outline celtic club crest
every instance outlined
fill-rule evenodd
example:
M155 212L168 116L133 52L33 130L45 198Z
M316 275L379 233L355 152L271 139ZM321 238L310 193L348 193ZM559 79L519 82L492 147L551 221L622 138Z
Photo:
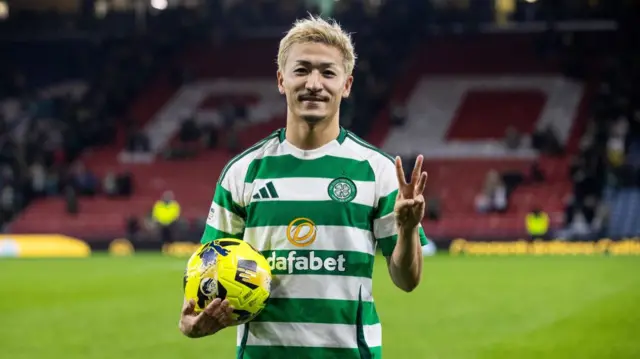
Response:
M342 202L350 202L355 198L357 193L357 189L355 183L351 180L347 178L337 178L330 183L328 187L328 193L331 199L335 201Z

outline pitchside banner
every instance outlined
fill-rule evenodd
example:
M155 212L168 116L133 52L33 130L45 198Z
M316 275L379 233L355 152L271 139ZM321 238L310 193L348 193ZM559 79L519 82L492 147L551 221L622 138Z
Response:
M160 251L165 254L178 257L188 257L200 247L200 243L196 242L178 242L166 244L162 244L155 242L146 241L135 244L125 238L116 238L107 245L103 243L99 244L94 242L94 250L100 251L106 249L111 255L118 256L128 256L134 254L136 251L136 246L139 250L146 251ZM424 257L435 255L438 249L436 245L432 240L428 244L422 247L422 254Z
M446 241L431 242L431 245L423 247L423 256L433 256L437 251L444 252L448 251L452 255L614 255L640 255L640 238L631 238L618 241L603 239L593 242L540 241L526 241L522 240L512 241L471 241L463 239L458 239ZM162 245L158 243L152 247L150 242L145 242L144 246L139 249L161 251L168 255L185 257L190 255L199 247L200 243L186 242L180 242ZM109 251L113 254L120 254L124 253L131 254L135 251L135 245L130 243L125 245L124 239L120 239L109 245Z
M35 234L33 235L0 235L0 257L29 258L78 257L88 257L91 253L90 245L86 242L77 238L61 235Z
M618 241L613 241L609 239L603 239L592 242L571 242L555 240L556 241L526 241L522 240L514 241L468 241L464 239L456 239L452 241L449 247L449 253L452 255L606 255L640 255L640 238L631 238Z
M73 257L89 257L93 253L107 253L114 256L131 256L138 252L161 252L166 255L180 257L188 257L200 246L200 242L179 242L163 244L159 241L153 240L132 241L126 238L95 238L87 240L61 235L40 235L0 235L0 257L34 258ZM640 237L617 240L606 239L590 242L572 242L556 240L550 241L500 240L443 239L431 241L429 245L422 247L424 257L433 255L437 252L447 252L451 255L464 255L468 256L487 255L531 255L535 256L546 255L609 255L614 256L631 255L636 256L640 255Z
M435 241L431 241L429 245L423 247L422 252L425 257L434 255L438 252L448 252L452 255L611 255L615 256L622 255L640 255L640 237L614 241L607 238L592 242L570 242L557 240L553 241L528 241L520 240L508 241L504 240L500 241L483 241L460 239ZM149 251L161 251L167 255L183 257L189 256L201 245L196 242L179 242L163 245L158 242L145 241L137 244L122 238L112 241L107 247L103 244L100 248L107 248L112 255L132 255L136 250Z

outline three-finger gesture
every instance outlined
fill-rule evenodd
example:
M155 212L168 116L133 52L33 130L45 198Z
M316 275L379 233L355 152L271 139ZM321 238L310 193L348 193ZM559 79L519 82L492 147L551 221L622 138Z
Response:
M398 196L397 196L394 210L397 225L402 228L409 229L415 228L421 221L424 215L425 207L425 200L423 194L427 180L427 173L422 171L423 156L419 155L416 160L409 184L406 180L400 157L396 157L395 162L398 185Z

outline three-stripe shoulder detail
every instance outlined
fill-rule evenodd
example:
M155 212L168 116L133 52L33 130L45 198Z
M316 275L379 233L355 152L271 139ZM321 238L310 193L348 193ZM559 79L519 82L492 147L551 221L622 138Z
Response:
M367 149L375 152L379 154L393 163L395 163L395 161L391 156L384 152L380 149L367 142L354 134L352 132L348 131L346 137L348 138L358 145Z
M275 138L279 138L281 130L277 130L270 135L244 151L238 155L232 158L228 163L223 169L219 178L218 183L222 183L223 180L231 167L238 162L244 158L257 151L265 147L269 142Z

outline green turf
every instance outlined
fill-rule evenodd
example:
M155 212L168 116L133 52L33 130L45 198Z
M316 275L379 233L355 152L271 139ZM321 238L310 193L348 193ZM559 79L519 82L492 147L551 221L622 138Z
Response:
M453 358L457 359L474 358L640 358L640 257L451 257L444 255L425 260L424 281L418 290L407 294L393 288L382 260L376 266L374 292L383 326L384 358ZM193 340L182 337L177 328L181 298L181 277L185 260L154 255L139 255L131 258L113 258L102 256L88 259L0 260L0 357L16 359L62 358L103 359L234 358L235 331L231 329L209 338Z

